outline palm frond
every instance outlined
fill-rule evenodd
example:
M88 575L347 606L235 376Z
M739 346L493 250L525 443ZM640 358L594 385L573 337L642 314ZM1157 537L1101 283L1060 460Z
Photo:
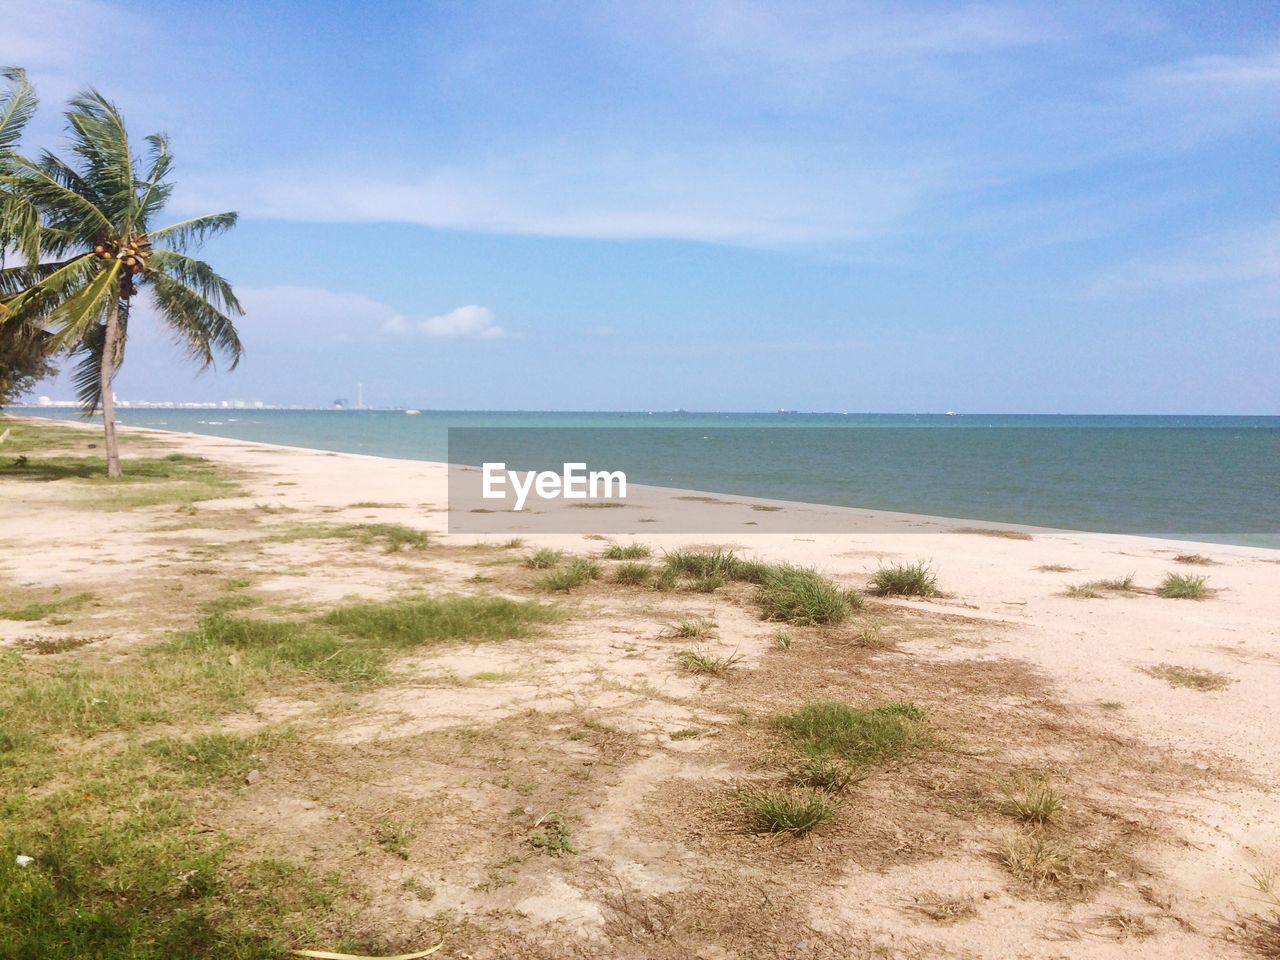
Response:
M122 268L119 261L115 261L99 271L93 279L47 311L48 321L53 333L52 345L56 351L72 348L84 338L96 323L100 322L110 301L119 295L118 277Z
M148 275L154 302L163 320L171 329L178 343L185 348L190 356L201 363L202 368L207 368L214 360L215 351L223 353L229 360L228 370L236 367L243 353L243 347L233 321L184 283L160 273Z
M160 211L166 204L173 190L173 185L165 181L173 164L173 157L170 151L168 137L162 134L153 134L146 138L150 148L148 168L145 178L145 184L138 206L138 218L135 228L138 232L146 232L146 227L152 216Z
M164 241L165 245L180 251L198 247L208 238L231 229L238 222L238 214L234 212L227 212L188 219L151 232L150 236L153 242Z
M79 190L62 182L68 172L73 176L79 176L47 153L42 163L37 164L21 157L14 157L15 173L9 180L11 190L41 210L48 221L76 234L83 243L90 243L95 234L112 230L112 222L89 189Z
M137 196L135 171L127 132L117 107L95 90L91 89L71 98L66 116L73 132L72 149L83 161L83 177L93 186L99 205L117 227L130 232L137 219Z
M156 271L186 286L221 312L241 316L244 312L229 281L217 274L208 263L171 250L153 250L149 264L152 280Z
M25 71L16 67L7 67L0 70L0 75L9 82L9 89L0 99L0 171L3 171L4 160L17 146L24 127L34 114L38 104L34 89L28 81Z

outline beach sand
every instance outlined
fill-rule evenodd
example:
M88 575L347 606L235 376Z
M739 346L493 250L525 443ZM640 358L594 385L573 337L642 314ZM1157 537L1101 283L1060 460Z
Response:
M357 889L310 918L321 937L351 934L405 949L444 936L439 956L760 957L1252 957L1242 919L1261 910L1252 876L1280 866L1280 552L878 514L873 531L843 532L853 511L724 497L647 490L644 533L618 533L604 509L592 533L449 533L446 466L127 429L129 455L191 454L217 463L240 488L234 497L101 510L75 481L2 481L0 583L15 595L94 593L98 602L62 622L0 620L0 643L33 658L59 636L91 640L48 659L116 661L197 624L232 575L249 581L255 616L312 616L356 600L460 594L560 600L572 606L567 620L532 638L407 650L387 683L335 692L332 684L282 685L201 728L244 732L290 725L293 738L259 752L253 777L209 788L196 801L204 827L236 839L235 859L266 854L345 877ZM664 550L726 546L744 557L816 567L842 586L862 590L882 565L926 560L944 593L932 598L874 598L844 625L790 627L787 650L744 582L707 593L617 586L606 576L566 594L545 595L519 559L542 546L598 557L604 536ZM835 817L802 838L753 833L740 795L784 781L795 759L768 717L816 699L868 705L909 700L924 709L933 741L916 755L871 767L839 796ZM724 677L691 675L674 662L670 623L702 615L717 623L706 653L740 658ZM315 534L314 525L400 524L431 534L431 547L390 552L377 544ZM1043 828L1009 815L1005 800L1031 783L1051 783L1063 807ZM1203 600L1164 599L1153 590L1168 573L1206 575L1211 594ZM1061 853L1037 879L1004 861L1031 848ZM1131 575L1134 589L1070 597L1069 586ZM560 823L574 852L556 856L529 841ZM388 818L410 828L399 853L372 838ZM698 529L697 511L716 510L716 535L662 531Z

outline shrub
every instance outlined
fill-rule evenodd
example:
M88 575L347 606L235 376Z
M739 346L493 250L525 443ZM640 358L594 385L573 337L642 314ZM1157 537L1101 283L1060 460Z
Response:
M936 576L928 565L922 562L907 564L898 564L878 569L873 576L871 582L871 589L876 593L883 596L911 596L930 597L939 594Z

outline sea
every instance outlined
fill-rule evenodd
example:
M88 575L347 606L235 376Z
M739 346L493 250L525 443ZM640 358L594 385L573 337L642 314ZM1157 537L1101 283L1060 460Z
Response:
M626 469L629 481L739 495L1064 529L1152 536L1280 549L1280 416L1103 416L798 413L425 411L414 417L401 411L123 408L117 414L122 424L315 449L398 458L444 461L465 447L467 464L482 456L517 462L555 453L587 460L593 468ZM10 408L11 413L77 419L72 409Z

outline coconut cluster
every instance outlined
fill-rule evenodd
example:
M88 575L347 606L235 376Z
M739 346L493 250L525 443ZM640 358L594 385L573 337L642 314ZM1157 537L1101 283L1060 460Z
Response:
M151 251L151 243L147 235L131 235L124 243L118 244L113 240L105 239L95 244L93 253L103 260L118 260L133 276L145 272L147 259Z

